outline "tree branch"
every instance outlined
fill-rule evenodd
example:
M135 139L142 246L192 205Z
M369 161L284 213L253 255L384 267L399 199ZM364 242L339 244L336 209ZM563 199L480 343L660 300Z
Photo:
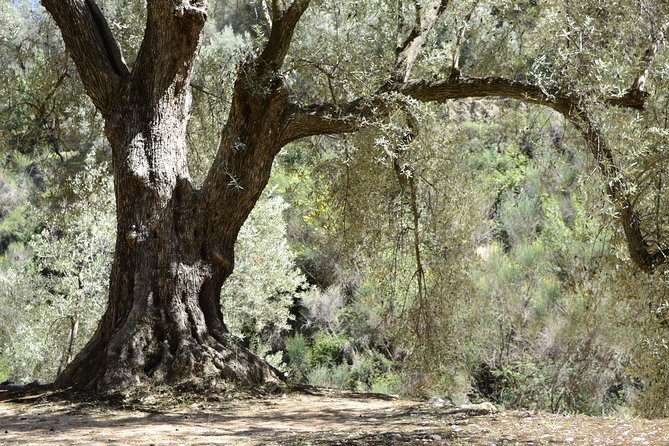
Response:
M104 114L109 113L108 102L116 93L122 81L129 73L124 61L119 47L103 15L93 0L42 0L43 5L53 18L61 31L66 46L76 66L85 88L97 108Z
M645 83L649 74L651 66L659 50L660 45L665 38L665 33L669 26L669 22L666 22L660 29L657 35L645 53L643 59L643 69L636 79L634 81L630 89L630 92L645 92Z
M168 88L174 88L180 90L188 87L194 59L200 44L201 31L207 18L207 0L194 1L188 0L147 0L147 20L145 34L138 54L133 73L133 79L142 84L139 90L143 92L146 98L160 98Z
M656 252L651 252L641 228L639 216L630 200L630 191L623 172L617 167L613 154L583 105L583 98L558 91L548 92L538 87L525 82L496 78L451 78L443 81L414 81L396 85L394 90L421 101L439 102L449 99L498 96L549 107L560 113L578 129L585 141L606 182L607 194L616 207L622 224L631 258L641 268L646 271L652 271L655 266L668 261L669 250L660 246ZM647 95L629 94L625 96L604 100L611 104L625 107L642 108Z
M469 22L475 10L478 6L478 2L476 2L465 17L462 25L458 31L453 53L451 68L451 76L460 76L460 59L462 47L463 42L466 34L468 22Z
M86 0L86 3L93 17L96 27L98 38L103 44L107 53L108 59L112 67L116 74L122 77L126 77L130 72L124 59L120 48L112 33L110 28L103 14L97 5L94 0Z
M593 122L585 109L576 103L570 104L569 113L562 113L579 131L586 141L586 143L606 182L607 194L616 207L625 236L630 256L634 263L645 271L650 272L658 265L669 262L669 250L665 247L658 247L655 252L651 252L648 242L641 229L641 219L630 198L630 190L623 173L616 165L613 154L599 130Z
M396 100L392 101L383 97L383 93L398 93L423 102L443 102L454 99L497 97L513 99L549 107L568 115L571 106L579 103L578 98L556 91L548 91L530 83L497 77L475 78L452 77L444 80L418 80L390 83L382 87L377 95L370 98L360 98L339 106L332 104L321 104L306 106L292 104L285 109L285 127L282 140L284 144L305 137L323 134L351 133L359 130L366 121L379 118L403 106ZM612 105L631 108L643 108L647 95L638 95L628 94L624 96L608 98L603 101Z
M419 1L416 2L416 18L414 27L402 45L396 49L396 57L395 66L391 77L393 81L404 81L408 80L413 66L429 33L439 17L448 5L449 0L432 0L422 7Z
M268 42L259 58L260 63L259 68L264 71L274 72L278 71L281 67L289 49L293 36L295 28L300 19L309 6L311 0L294 0L288 8L283 7L278 1L273 1L272 6L273 17L272 18L271 30Z
M548 90L528 82L496 77L472 78L456 76L441 80L419 80L391 83L384 86L381 91L394 91L424 102L441 102L452 99L460 99L478 97L501 97L519 100L546 106L557 105L565 101L576 101L575 97L558 90ZM602 98L603 103L626 108L643 109L649 94L641 92L629 92L622 96Z
M507 98L548 107L562 114L582 135L606 182L607 194L616 207L622 224L631 258L643 270L652 271L655 266L669 261L669 249L662 247L652 252L642 231L639 216L630 199L630 191L622 171L617 167L613 154L583 104L583 98L557 90L548 91L530 83L495 77L481 78L452 77L445 80L419 80L391 83L384 86L381 92L398 93L423 102L442 102L454 99L493 97ZM282 136L282 145L300 138L321 134L351 133L359 130L368 120L389 115L392 110L397 110L400 106L396 100L391 101L381 93L371 99L358 99L339 107L329 104L300 107L294 104L288 111L287 126ZM629 95L607 99L607 103L621 107L642 108L647 95Z
M352 133L361 129L368 121L380 119L401 107L396 102L390 100L382 95L378 95L370 98L362 97L342 105L330 104L316 104L308 106L301 106L295 103L289 104L284 108L283 127L280 142L282 146L291 142L305 137L328 134L339 134Z
M269 8L266 0L261 0L260 7L262 15L262 18L265 22L268 32L268 34L271 33L272 24L272 20Z

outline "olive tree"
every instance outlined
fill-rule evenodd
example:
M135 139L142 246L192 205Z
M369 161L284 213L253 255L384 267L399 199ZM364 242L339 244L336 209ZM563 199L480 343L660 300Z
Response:
M238 343L227 329L220 301L221 288L233 271L235 243L242 227L269 180L273 160L284 146L310 136L356 132L370 122L403 116L407 130L401 143L408 145L420 126L411 109L411 101L433 102L476 97L503 97L548 107L565 116L581 133L606 181L607 192L621 219L632 259L647 270L665 261L663 249L650 249L624 175L591 114L590 102L609 107L642 108L648 96L644 85L665 30L645 20L629 35L622 73L632 77L618 82L618 89L598 88L596 74L560 69L561 48L549 39L545 50L553 60L523 57L523 27L532 41L540 38L536 23L547 10L555 16L568 5L540 5L536 2L450 2L446 0L332 2L275 0L252 2L257 20L258 46L236 68L227 121L217 130L220 142L202 185L194 183L188 170L187 126L191 107L191 78L208 12L207 0L147 0L145 32L133 64L127 64L116 39L95 0L41 0L59 28L86 91L104 120L105 134L110 145L117 217L115 253L111 273L107 308L92 339L60 375L55 385L108 391L152 383L214 386L230 382L249 384L280 381L280 374ZM330 64L307 59L286 62L297 32L301 32L300 45ZM346 27L352 39L357 26L367 32L348 49L334 45L338 27ZM590 28L598 31L609 20L594 2L585 2L593 11L579 11L579 18L591 14ZM406 178L410 189L415 189L410 167L402 166L398 151L399 174ZM583 50L578 67L587 70L596 57ZM568 21L553 23L573 39ZM580 77L591 79L589 90L571 81ZM517 51L515 66L498 59ZM360 88L346 90L346 78L356 78ZM421 63L436 64L440 70L417 70ZM516 42L513 50L498 51L505 41ZM360 71L338 69L338 63L348 67L354 60ZM317 27L319 11L332 20ZM365 73L364 64L374 60L374 73ZM493 70L496 62L501 62L499 72L479 73L482 69ZM418 281L423 276L417 251ZM582 27L580 41L590 35ZM310 28L299 29L306 17ZM359 50L359 58L346 57Z

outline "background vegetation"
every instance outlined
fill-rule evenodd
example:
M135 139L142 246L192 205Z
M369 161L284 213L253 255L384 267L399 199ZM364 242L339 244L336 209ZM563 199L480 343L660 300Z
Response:
M506 100L468 101L429 106L410 104L421 128L409 147L401 116L370 125L364 132L345 138L317 138L287 147L277 160L271 184L240 235L235 272L221 295L228 328L295 382L375 392L426 396L448 395L457 402L487 399L504 406L597 414L632 409L649 416L667 416L669 396L669 270L641 273L630 263L611 203L577 132L556 113ZM86 98L53 24L33 2L16 0L0 6L0 194L0 381L50 381L90 336L103 309L115 231L113 186L107 174L109 155L98 116ZM629 75L621 68L623 23L611 28L600 24L627 18L625 1L591 1L545 9L533 1L513 2L457 2L420 65L425 74L438 73L456 49L440 42L460 42L461 65L474 75L485 75L489 66L511 76L523 69L548 86L567 81L575 91L613 88ZM378 20L385 15L401 21L408 8L392 2L328 2L311 12L293 46L290 72L293 88L301 89L300 78L316 78L322 90L301 92L306 98L323 94L345 99L369 87L365 79L387 68L397 24ZM255 2L214 2L193 84L195 100L190 134L192 174L199 181L218 139L208 131L224 118L233 79L225 77L261 40ZM601 110L597 116L633 185L634 199L645 206L644 223L666 231L669 212L665 197L668 59L660 50L650 90L654 94L645 112ZM101 3L130 60L142 33L142 2L107 0ZM643 14L662 14L646 4Z

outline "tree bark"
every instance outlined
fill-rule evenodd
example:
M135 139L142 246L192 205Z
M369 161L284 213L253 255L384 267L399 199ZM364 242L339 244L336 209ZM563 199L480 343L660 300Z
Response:
M271 163L279 148L270 136L277 130L278 120L265 119L263 114L286 96L277 93L283 85L254 67L244 68L251 73L240 77L233 101L233 111L224 137L208 183L201 191L193 188L187 166L186 127L189 119L191 100L189 85L192 67L206 13L193 2L149 1L146 33L132 74L119 65L123 59L103 17L91 0L43 1L56 20L89 93L105 118L105 133L111 146L117 217L117 236L106 310L92 339L57 378L56 386L114 392L149 384L159 384L214 387L234 384L249 385L281 381L281 374L233 340L224 325L220 302L220 290L226 278L233 272L234 246L238 232L268 180ZM272 95L260 94L249 87L257 84L262 92L270 82ZM273 63L280 63L286 52L282 54L267 52ZM283 37L291 32L275 24Z
M56 386L100 389L114 391L151 383L177 385L217 386L233 382L249 385L278 379L276 372L234 341L229 335L223 322L220 306L220 291L223 283L233 270L235 236L246 216L240 215L224 201L218 205L231 210L226 216L227 227L222 236L211 228L210 210L202 192L194 190L191 185L186 162L185 127L189 104L188 90L172 89L157 102L141 96L122 101L117 112L123 119L107 121L106 134L112 146L117 214L117 241L111 276L108 307L94 336L82 352L57 379ZM218 242L212 243L215 234Z

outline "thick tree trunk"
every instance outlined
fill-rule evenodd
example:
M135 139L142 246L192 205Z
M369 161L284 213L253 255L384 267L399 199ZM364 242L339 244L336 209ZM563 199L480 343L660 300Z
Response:
M132 71L125 64L119 48L95 0L41 0L58 24L88 93L105 120L105 131L112 148L117 215L116 251L111 273L108 307L91 341L57 378L56 386L113 391L150 384L213 386L231 384L251 385L281 380L278 372L234 341L225 328L220 305L220 289L234 267L234 246L240 229L268 181L272 162L285 140L287 89L278 72L286 55L294 28L310 1L294 0L289 6L277 2L273 7L271 33L265 50L239 70L228 122L223 130L220 147L202 190L193 189L187 167L186 129L190 112L190 79L206 16L206 2L147 0L147 23L144 37Z
M187 169L185 135L190 98L188 89L171 88L158 100L140 96L121 99L114 118L107 121L106 134L112 146L117 210L117 242L111 277L108 307L94 336L78 356L57 379L56 386L113 391L150 384L188 385L213 387L232 383L250 385L281 379L276 371L233 340L226 330L220 309L220 292L222 284L232 271L234 242L248 212L236 204L218 200L218 204L227 210L221 222L219 209L207 209L206 193L193 189ZM234 186L229 186L230 200L240 195L253 195L246 201L254 201L266 183L269 171L247 190L236 194ZM219 215L218 228L212 228L213 215Z

